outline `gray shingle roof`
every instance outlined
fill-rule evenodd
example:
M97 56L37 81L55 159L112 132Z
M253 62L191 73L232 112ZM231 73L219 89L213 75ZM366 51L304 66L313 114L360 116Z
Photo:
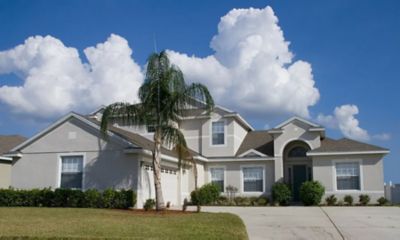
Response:
M6 153L16 146L20 144L26 140L26 138L22 136L18 135L0 135L0 155Z
M388 149L365 143L364 143L350 139L344 138L336 140L334 139L329 138L325 138L321 140L321 146L311 151L308 152L311 153L315 153L336 152L340 152L371 151L387 151Z
M108 130L122 138L138 146L143 149L152 151L154 148L154 142L147 138L138 134L118 128L113 126L109 126ZM161 148L161 153L170 156L174 157L178 157L177 151L173 151L168 149L164 147ZM100 126L100 122L98 120L91 118L86 117L88 120ZM201 154L189 149L189 151L193 156L197 156Z
M251 149L253 149L264 154L271 157L274 156L274 145L272 135L270 134L266 131L252 131L248 132L238 150L236 153L236 157L243 153Z

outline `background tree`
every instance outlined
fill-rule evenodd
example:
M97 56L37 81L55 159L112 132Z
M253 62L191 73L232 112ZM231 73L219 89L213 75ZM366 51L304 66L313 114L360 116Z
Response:
M132 125L142 125L154 127L154 148L152 151L156 200L156 209L161 211L165 209L161 186L161 149L163 145L173 148L177 150L180 162L187 147L185 139L179 127L180 118L183 116L185 111L190 109L192 104L201 102L202 107L206 109L209 114L214 109L214 101L207 88L203 85L198 83L186 84L182 73L178 67L171 65L166 52L162 51L161 53L155 53L149 56L145 80L138 92L140 104L133 104L120 102L109 105L104 110L101 122L101 128L104 133L107 130L109 123L116 121Z

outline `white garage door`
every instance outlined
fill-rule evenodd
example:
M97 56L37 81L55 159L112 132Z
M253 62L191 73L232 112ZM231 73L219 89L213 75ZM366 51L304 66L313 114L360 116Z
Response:
M167 168L162 168L161 180L163 195L165 203L170 202L171 206L179 205L178 200L178 170L171 169ZM155 199L154 181L153 172L151 164L142 166L142 199L143 203L150 198Z

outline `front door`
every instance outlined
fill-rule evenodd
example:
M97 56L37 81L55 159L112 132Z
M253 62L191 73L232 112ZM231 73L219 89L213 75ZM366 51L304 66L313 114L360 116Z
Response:
M293 201L298 202L300 201L299 192L300 188L302 183L306 181L307 179L306 171L307 167L306 165L293 165Z

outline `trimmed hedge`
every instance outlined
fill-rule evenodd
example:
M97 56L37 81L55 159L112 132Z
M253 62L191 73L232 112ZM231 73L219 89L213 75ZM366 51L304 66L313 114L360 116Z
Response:
M135 206L136 202L136 193L131 190L119 190L107 189L102 192L94 189L90 189L85 191L68 189L55 189L54 191L48 188L43 189L24 190L4 189L0 189L0 206L17 207L59 207L82 208L109 208L126 209Z

